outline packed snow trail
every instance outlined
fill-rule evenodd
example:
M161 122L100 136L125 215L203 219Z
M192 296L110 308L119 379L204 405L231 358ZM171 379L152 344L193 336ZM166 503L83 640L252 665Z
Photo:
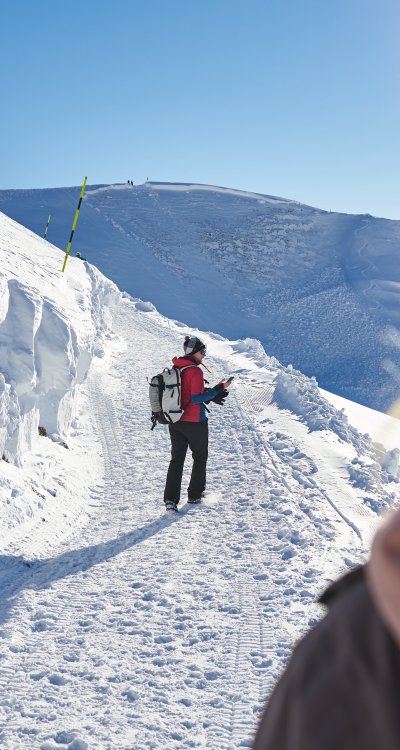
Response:
M198 507L188 506L182 499L179 515L165 514L162 497L169 456L168 431L159 426L151 433L146 378L159 370L181 349L185 330L151 313L137 312L133 302L123 298L113 312L115 338L104 359L94 359L85 385L102 447L104 474L93 489L88 525L65 544L52 547L44 529L41 536L2 560L3 594L0 610L1 646L0 683L7 687L0 701L0 738L3 750L86 750L183 750L190 748L229 750L250 747L260 710L297 637L320 612L312 603L327 575L343 568L343 555L352 561L364 551L360 536L331 503L312 462L289 434L291 416L280 413L279 430L271 423L268 436L254 418L251 402L252 385L245 382L233 388L224 408L212 405L207 499ZM211 339L206 363L214 369L213 383L230 374L234 358L215 355ZM268 405L271 386L265 383L264 403ZM182 487L187 487L189 460Z

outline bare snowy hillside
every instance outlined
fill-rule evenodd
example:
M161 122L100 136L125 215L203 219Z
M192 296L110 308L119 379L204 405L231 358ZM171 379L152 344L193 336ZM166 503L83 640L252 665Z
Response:
M1 296L0 335L0 436L3 459L0 463L0 637L0 739L3 750L149 750L237 750L251 745L259 713L297 638L322 614L314 601L327 581L366 557L370 539L381 513L394 504L399 480L399 450L376 445L320 394L316 381L274 359L254 338L230 340L212 332L199 332L207 345L207 362L214 383L231 373L236 377L225 406L210 405L210 453L206 499L197 507L181 502L179 514L165 514L162 497L169 456L168 432L160 426L151 433L147 377L161 370L182 347L187 324L162 316L152 304L122 293L94 267L71 257L64 277L61 273L62 252L0 214ZM47 435L38 433L38 425L48 426Z
M78 250L128 293L152 301L162 313L232 338L250 336L260 339L268 350L286 364L290 363L307 374L316 376L321 387L384 412L398 396L399 384L397 365L399 346L400 223L384 219L329 213L285 199L207 186L148 183L142 186L114 185L88 188L74 240L74 253ZM52 216L48 238L59 247L66 247L79 189L0 191L0 209L42 235L49 212Z

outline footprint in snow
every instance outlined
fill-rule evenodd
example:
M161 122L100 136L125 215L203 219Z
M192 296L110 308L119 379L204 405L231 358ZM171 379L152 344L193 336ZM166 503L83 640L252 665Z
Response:
M217 670L211 670L204 673L204 677L209 681L214 681L219 679L222 675L222 673Z
M140 695L139 694L136 690L132 689L128 689L121 694L125 697L126 697L129 702L135 702L139 699Z
M48 679L49 683L55 686L61 686L66 685L68 681L64 676L60 674L55 673L50 675L49 674Z
M319 572L313 569L308 569L303 573L304 578L310 579L315 578L316 574Z
M288 560L296 556L296 552L292 548L288 548L284 550L281 556L282 559L284 560Z
M75 740L79 740L79 732L76 730L71 730L67 731L58 731L54 737L54 741L58 744L67 744L70 748L70 743L74 742Z
M253 667L259 670L264 670L269 668L272 664L272 659L270 658L259 658L255 659L252 659L252 663Z
M71 663L80 661L80 659L79 655L75 654L65 654L63 657L64 660Z
M52 624L48 621L43 619L44 620L39 620L34 624L32 628L32 632L43 632L48 630L51 629Z
M163 635L165 636L159 636L155 638L155 643L160 644L167 644L172 642L173 641L173 637L168 635Z
M284 493L284 489L280 488L271 488L270 491L271 496L275 497L279 497L283 495Z

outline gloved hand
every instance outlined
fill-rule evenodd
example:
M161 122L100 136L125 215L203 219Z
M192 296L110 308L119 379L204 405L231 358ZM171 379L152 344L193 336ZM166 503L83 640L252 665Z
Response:
M211 401L218 404L219 405L224 405L225 398L229 395L229 391L225 389L221 389L217 394Z

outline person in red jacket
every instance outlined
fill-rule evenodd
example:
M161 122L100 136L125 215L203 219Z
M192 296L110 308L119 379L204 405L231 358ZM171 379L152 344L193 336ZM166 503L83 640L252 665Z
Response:
M190 482L188 488L188 503L196 503L200 501L206 485L206 467L208 455L208 423L205 404L212 401L222 405L228 393L227 389L231 383L222 381L213 388L205 390L203 373L199 366L206 355L206 346L200 339L194 336L186 336L184 343L184 357L173 357L173 366L183 369L181 375L182 390L181 397L181 404L184 411L181 418L178 422L169 425L169 430L171 442L171 459L168 470L164 494L164 502L167 510L176 511L180 500L183 469L188 447L192 452L193 464Z

